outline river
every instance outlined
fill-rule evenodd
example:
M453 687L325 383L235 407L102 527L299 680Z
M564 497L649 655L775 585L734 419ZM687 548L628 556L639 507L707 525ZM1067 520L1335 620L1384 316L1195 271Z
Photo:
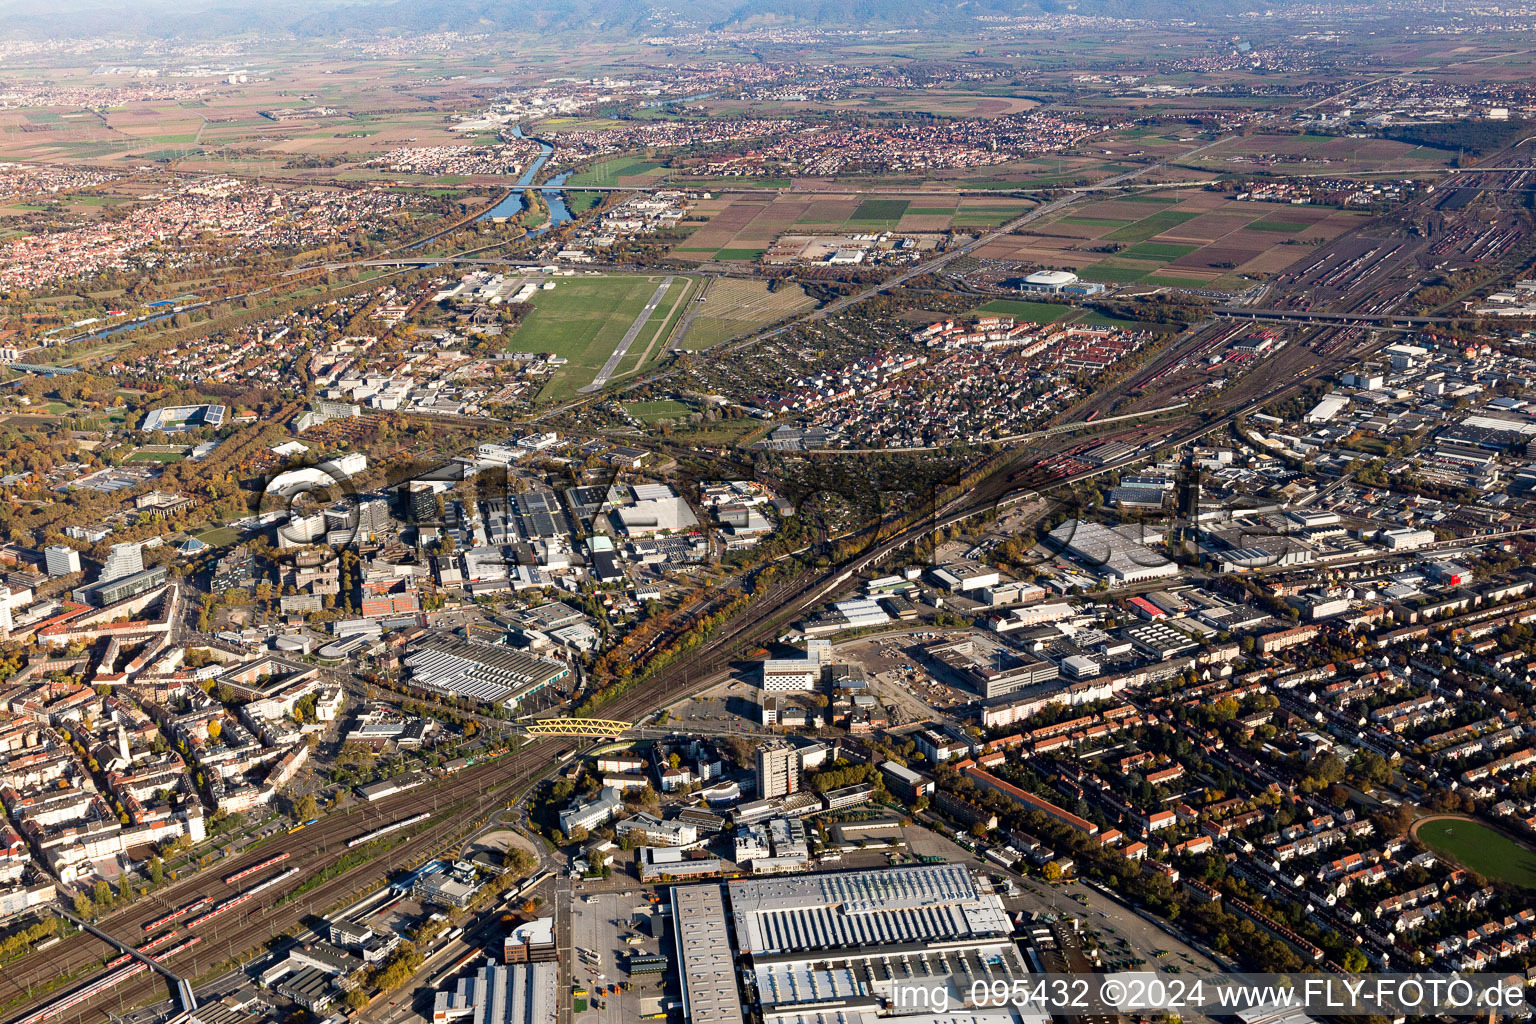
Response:
M525 190L533 185L535 177L553 152L553 145L540 138L541 153L515 183L511 191L501 200L476 218L477 221L518 216L525 208ZM566 172L552 178L539 188L549 211L549 219L546 224L528 234L535 237L543 234L553 227L573 219L562 190L557 187L564 184L571 172ZM517 138L526 138L520 126L514 126L513 135Z

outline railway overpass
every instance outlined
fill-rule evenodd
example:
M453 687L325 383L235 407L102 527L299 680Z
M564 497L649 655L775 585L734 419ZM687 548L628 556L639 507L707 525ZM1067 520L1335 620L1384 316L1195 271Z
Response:
M31 363L27 362L12 362L5 364L10 368L21 372L35 374L48 377L78 373L78 368L73 367Z
M64 907L61 901L55 901L52 910L78 927L117 949L126 958L135 959L173 983L183 1016L192 1013L198 1006L194 991L185 977L173 971L160 959L147 955L134 946L120 940L89 922L78 918Z

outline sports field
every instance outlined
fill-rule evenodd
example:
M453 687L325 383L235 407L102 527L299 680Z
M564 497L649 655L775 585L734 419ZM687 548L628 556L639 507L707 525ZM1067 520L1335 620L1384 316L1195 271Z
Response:
M689 406L677 400L666 400L646 401L629 403L625 406L629 413L646 424L653 425L663 419L677 419L688 416L694 410Z
M1429 847L1490 880L1506 883L1528 889L1536 889L1536 853L1494 829L1473 820L1457 818L1441 818L1423 822L1414 834Z
M1043 325L1055 323L1089 326L1108 326L1129 329L1149 330L1155 333L1176 332L1176 326L1127 320L1107 315L1095 310L1066 304L1006 299L994 299L977 308L973 313L1009 316L1021 321L1028 321Z
M976 312L1010 316L1022 321L1029 321L1040 324L1053 323L1064 318L1077 311L1073 306L1065 304L1036 302L1006 299L998 299L989 302L980 307Z

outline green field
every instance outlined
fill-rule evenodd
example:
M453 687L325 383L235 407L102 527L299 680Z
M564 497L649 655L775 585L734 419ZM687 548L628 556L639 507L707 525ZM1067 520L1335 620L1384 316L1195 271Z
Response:
M649 319L626 357L617 368L616 377L621 377L654 364L665 356L678 322L696 295L699 285L698 280L685 278L675 282Z
M1087 326L1097 326L1112 327L1130 330L1144 330L1156 333L1176 333L1180 328L1176 325L1137 321L1113 316L1091 309L1086 311L1073 322Z
M1086 216L1068 216L1060 219L1059 223L1083 226L1122 227L1135 222L1123 219Z
M1151 275L1142 279L1141 283L1149 286L1194 289L1210 289L1214 286L1212 281L1201 279L1185 278L1157 275Z
M1489 879L1529 889L1536 889L1536 853L1486 825L1471 820L1446 818L1426 822L1417 829L1416 836L1433 850L1455 860L1466 868Z
M587 212L598 205L602 198L603 194L599 192L567 192L566 197L567 206L573 215L579 215Z
M730 179L731 187L736 188L787 189L792 185L791 178L784 177L758 178L743 177ZM707 190L718 190L721 186L719 178L673 178L669 183L678 187L695 188Z
M664 172L660 164L635 159L631 157L620 157L599 162L587 169L575 173L568 179L567 184L578 187L585 185L611 185L618 184L620 178L655 175Z
M1041 324L1052 323L1062 319L1075 311L1074 307L1062 304L1003 299L997 299L989 302L980 307L977 312L1011 316L1021 321L1029 321Z
M1104 236L1106 240L1131 243L1142 242L1198 216L1192 212L1187 213L1165 210L1151 215L1133 224L1117 230Z
M755 261L761 258L767 250L763 248L727 248L717 251L714 256L715 260L730 261Z
M1117 254L1121 258L1170 262L1195 251L1199 247L1194 245L1150 242L1141 242Z
M689 406L676 400L659 400L628 403L625 407L631 415L649 425L653 425L661 419L677 419L688 416L694 410Z
M590 382L637 318L661 281L661 277L629 276L598 276L557 280L555 289L538 291L531 300L534 308L507 340L508 351L550 353L569 361L552 375L540 394L541 399L558 399L570 396L577 388ZM642 350L648 341L647 333L643 329L630 351ZM672 292L687 287L690 279L680 277L672 284ZM662 304L669 305L671 291Z
M856 207L846 226L850 229L872 229L887 230L892 229L906 212L910 204L909 200L865 199Z
M233 528L225 526L212 529L196 535L197 539L213 547L224 547L236 543L240 536Z
M1138 281L1147 276L1150 271L1145 269L1111 266L1100 264L1083 269L1079 273L1082 278L1089 281L1104 283L1129 283Z
M126 457L123 462L152 462L167 464L178 462L185 458L185 453L135 451Z
M1171 278L1160 273L1156 273L1141 279L1141 284L1164 289L1209 289L1213 283L1203 278Z

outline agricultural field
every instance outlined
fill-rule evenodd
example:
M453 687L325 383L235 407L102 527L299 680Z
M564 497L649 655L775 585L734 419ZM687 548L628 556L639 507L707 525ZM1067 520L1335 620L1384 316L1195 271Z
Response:
M1323 244L1359 223L1367 214L1318 206L1296 206L1240 201L1222 193L1199 190L1181 190L1106 199L1075 205L1060 215L1028 225L1027 232L991 243L978 253L986 258L1015 260L1027 266L1069 269L1090 281L1119 286L1241 290L1280 271L1318 245Z
M197 94L177 103L138 98L97 109L61 105L48 109L0 109L0 160L44 161L55 164L100 163L139 167L149 160L180 170L261 175L320 180L364 180L390 177L381 169L361 166L369 159L400 146L432 146L495 142L496 136L453 132L451 120L432 110L402 110L399 88L413 77L403 70L329 69L323 78L305 79L302 91L291 88L303 68L278 66L270 79L234 84L212 79L197 83ZM123 84L92 75L88 68L57 68L49 74L50 84L88 88ZM280 119L263 115L263 111L306 110L323 107L330 111L322 115ZM452 57L443 62L443 67L468 67Z
M697 202L690 215L708 219L672 250L670 255L685 260L756 261L785 233L820 235L941 232L951 229L974 231L996 227L1025 213L1035 205L1032 201L1005 197L962 197L952 194L897 198L860 198L851 194L826 193L777 196L734 193Z
M1255 135L1229 140L1204 151L1191 160L1192 166L1212 170L1285 174L1320 173L1344 175L1371 173L1406 173L1450 167L1456 154L1447 150L1377 138L1356 138L1301 134L1297 135Z
M787 284L772 292L764 281L721 278L710 282L685 334L676 343L691 350L704 349L734 337L745 334L811 307L814 303L799 286Z

